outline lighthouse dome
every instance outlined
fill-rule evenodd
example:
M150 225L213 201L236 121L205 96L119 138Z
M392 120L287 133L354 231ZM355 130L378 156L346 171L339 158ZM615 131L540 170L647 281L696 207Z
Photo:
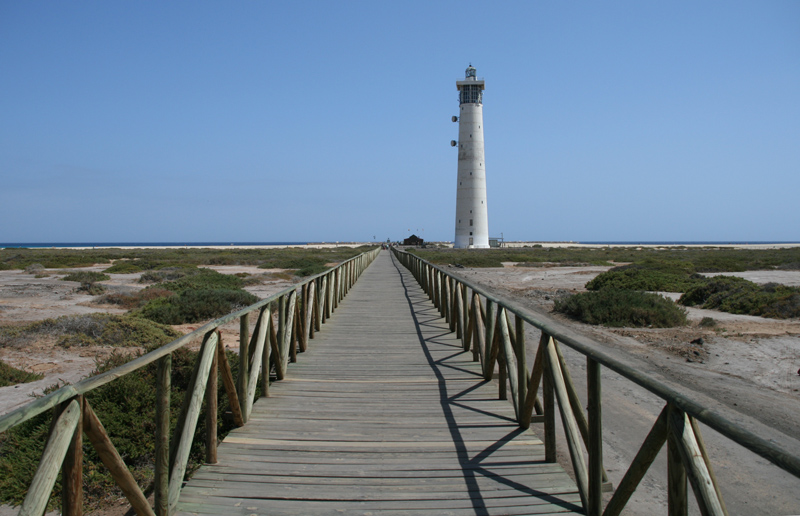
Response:
M476 68L475 68L470 64L466 70L465 75L468 78L475 78L476 76Z

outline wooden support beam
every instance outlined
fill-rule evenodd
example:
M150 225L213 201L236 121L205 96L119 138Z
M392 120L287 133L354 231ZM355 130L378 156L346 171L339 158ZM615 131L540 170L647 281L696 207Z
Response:
M269 319L271 319L271 314L267 305L260 310L257 328L257 334L255 332L254 359L251 363L249 374L249 381L246 392L246 418L249 419L255 399L256 388L258 384L259 376L262 371L263 356L269 323ZM268 376L268 370L263 373Z
M515 354L510 336L510 331L505 308L500 307L497 319L500 329L501 343L504 359L505 357L505 369L507 373L511 391L512 403L518 423L520 419L519 390L519 374L517 365L518 359ZM501 385L505 388L505 382L503 382L501 377Z
M566 434L568 446L578 488L583 506L588 507L588 478L586 465L581 444L582 440L572 410L555 348L554 341L550 340L545 350L545 358L548 362L549 369L552 374L553 386L559 405L562 422Z
M120 488L138 516L156 516L146 498L111 441L102 424L93 411L87 400L84 400L83 430L104 464L111 474L116 484Z
M729 514L726 507L721 493L719 489L719 484L717 480L705 446L703 437L696 419L688 417L695 435L696 440L705 463L711 479L716 491L717 497L720 503L723 513L727 516Z
M668 432L667 415L669 406L665 406L644 441L604 511L602 516L619 516L633 493L663 446L667 439Z
M172 356L170 353L158 361L156 385L156 413L155 446L154 489L154 508L157 516L168 516L169 466L169 442L171 386ZM231 377L231 386L234 393L233 382Z
M223 381L223 383L228 399L235 425L238 427L244 426L244 419L241 410L241 406L229 363L227 357L224 345L218 332L217 349L217 357L218 369Z
M73 438L75 430L81 418L81 408L77 400L72 400L56 419L38 467L19 512L22 516L41 516L44 512L58 474Z
M169 513L173 512L177 503L188 460L190 450L200 411L214 353L217 351L218 338L216 332L210 332L206 337L201 348L200 354L185 396L188 401L184 406L181 419L182 425L176 428L176 433L179 437L174 440L176 449L170 475L169 488Z
M669 403L668 418L667 459L668 487L668 516L687 516L688 512L687 481L687 475L686 468L680 456L679 445L675 432L677 430L673 427L672 418L670 412L677 409Z
M217 456L218 436L217 432L218 414L218 354L214 353L205 392L206 414L205 422L206 438L205 446L206 448L206 464L217 464Z
M521 427L528 428L530 424L530 420L537 400L539 387L543 373L543 351L550 339L548 335L542 331L534 362L528 385L525 401L520 419Z
M62 506L61 511L63 516L81 516L83 507L83 438L82 425L78 424L75 429L62 465ZM74 400L78 402L78 406L82 407L83 397L78 395ZM61 405L62 410L68 408L71 401Z
M588 483L589 490L588 497L587 516L601 516L603 505L602 491L604 471L603 464L601 386L601 367L599 363L587 357L587 383L588 405L588 441L587 445L588 457Z
M523 428L528 428L529 422L523 425L522 419L523 407L526 400L528 381L524 327L524 320L515 314L515 327L516 339L514 348L514 352L516 356L517 378L517 417L518 421Z
M545 444L545 461L549 463L556 463L557 459L556 441L555 410L554 390L553 385L552 374L547 360L543 360L544 368L543 381L542 385L543 389L543 401Z
M687 415L675 407L670 410L670 428L678 454L685 467L686 473L692 487L702 515L707 516L726 516L720 501L715 484L708 470L701 450L698 444L694 431Z
M243 315L240 319L239 352L239 360L238 377L237 392L240 403L240 407L244 422L247 423L249 414L245 405L247 397L246 393L248 382L249 360L249 313Z

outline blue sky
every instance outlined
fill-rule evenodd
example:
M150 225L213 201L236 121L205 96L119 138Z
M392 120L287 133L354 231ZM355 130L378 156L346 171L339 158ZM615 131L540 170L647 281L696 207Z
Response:
M300 2L0 2L0 242L137 241L333 241L399 239L415 232L427 240L453 240L457 155L448 143L458 135L450 118L458 109L455 82L471 62L485 79L484 117L490 234L513 240L623 240L800 241L800 2L475 2Z

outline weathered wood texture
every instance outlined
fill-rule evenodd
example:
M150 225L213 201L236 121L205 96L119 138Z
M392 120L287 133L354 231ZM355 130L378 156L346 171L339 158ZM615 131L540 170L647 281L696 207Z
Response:
M255 404L248 424L231 432L219 447L218 464L202 466L183 489L177 508L179 514L417 514L544 514L580 512L580 494L559 465L546 463L544 445L528 430L519 429L512 404L497 400L496 386L484 381L480 364L475 362L407 270L384 252L350 290L301 360L289 367L286 379L271 386L269 399Z

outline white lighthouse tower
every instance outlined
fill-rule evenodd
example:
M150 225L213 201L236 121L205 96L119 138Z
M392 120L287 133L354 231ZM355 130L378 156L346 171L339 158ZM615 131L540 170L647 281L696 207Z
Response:
M457 192L456 211L455 248L489 248L488 219L484 151L482 103L482 92L485 88L483 79L476 77L476 70L471 64L466 70L465 79L456 82L459 92L460 116L452 119L459 122L459 140L450 144L458 146Z

